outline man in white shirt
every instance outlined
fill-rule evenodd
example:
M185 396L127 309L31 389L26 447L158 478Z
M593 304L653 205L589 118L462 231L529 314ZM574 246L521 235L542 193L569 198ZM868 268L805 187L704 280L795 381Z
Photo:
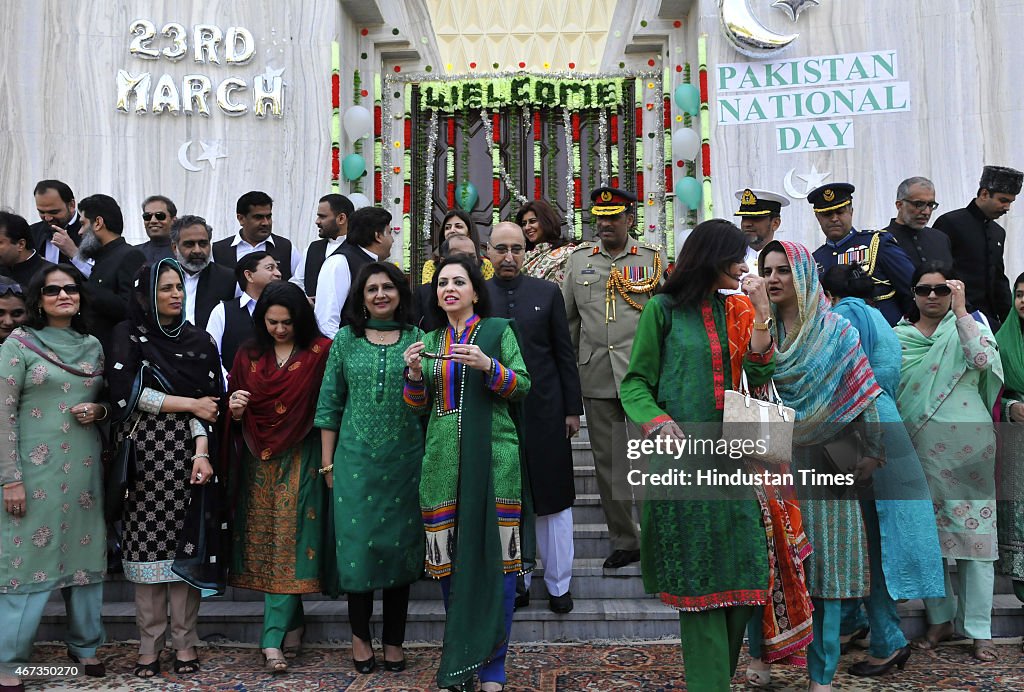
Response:
M217 241L213 246L214 262L233 270L240 259L253 251L265 251L271 254L278 262L283 279L288 281L297 269L301 260L301 255L287 238L272 233L272 213L273 201L267 193L260 191L251 191L242 195L236 202L236 217L241 228L234 236Z
M340 194L332 193L320 198L317 210L315 223L318 229L319 239L309 245L294 275L290 281L303 289L309 298L315 299L320 270L327 258L340 252L341 245L345 242L348 231L348 218L354 211L354 206L348 198Z
M202 217L191 215L184 215L174 221L170 233L170 240L174 255L183 270L184 278L186 321L202 329L206 328L209 317L214 308L234 296L238 286L233 271L212 262L211 253L212 229Z
M377 207L364 207L349 215L347 240L341 247L340 251L326 260L319 274L314 310L321 333L332 340L337 331L346 321L343 313L352 282L362 267L374 261L385 260L389 257L394 241L394 236L389 226L392 217L388 211Z
M267 285L273 281L280 280L281 276L277 261L267 252L257 251L244 256L238 263L235 269L235 276L242 291L241 297L224 300L212 310L205 329L213 338L220 354L226 382L238 348L253 335L253 326L251 318L257 301Z

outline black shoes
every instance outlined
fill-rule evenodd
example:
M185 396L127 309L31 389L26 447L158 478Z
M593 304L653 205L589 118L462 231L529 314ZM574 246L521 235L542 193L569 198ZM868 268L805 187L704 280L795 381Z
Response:
M571 612L574 606L571 594L571 592L567 592L560 596L549 596L549 609L556 614L565 614Z
M530 595L528 591L518 592L515 599L514 606L514 610L527 607L530 603Z
M606 569L617 569L640 560L640 549L634 550L616 550L604 561L603 566Z
M888 662L881 664L873 664L866 660L858 663L850 667L849 672L851 675L863 677L870 677L883 675L888 672L894 667L896 667L902 670L910 657L912 650L911 645L906 645L895 654Z
M86 675L92 677L105 677L106 672L104 663L101 661L94 664L82 664L77 656L69 652L68 653L68 658L77 664L81 665L85 674Z
M375 656L371 656L369 659L363 660L352 659L355 669L362 674L369 674L375 671L377 667L377 662Z
M865 626L860 628L851 634L846 642L841 642L840 647L841 654L845 655L855 646L861 646L857 643L866 641L870 631L868 627ZM863 647L866 648L866 643Z

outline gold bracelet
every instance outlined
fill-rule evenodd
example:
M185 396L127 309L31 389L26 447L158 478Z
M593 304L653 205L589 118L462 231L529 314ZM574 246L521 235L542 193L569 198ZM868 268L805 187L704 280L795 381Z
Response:
M321 475L324 475L332 471L334 467L334 466L333 462L332 464L323 467L317 472Z
M108 408L102 404L98 406L103 409L103 417L94 419L94 422L99 422L107 419L109 412Z

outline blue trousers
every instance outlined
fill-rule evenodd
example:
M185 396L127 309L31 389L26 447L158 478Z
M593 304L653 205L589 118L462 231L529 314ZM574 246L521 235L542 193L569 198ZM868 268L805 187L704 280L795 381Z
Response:
M7 593L0 596L0 669L6 669L30 661L34 642L45 606L51 595L50 591L30 593ZM97 648L106 641L102 620L103 582L86 585L61 588L67 611L68 624L65 640L69 652L80 658L95 657Z
M870 570L870 595L863 599L847 599L842 601L841 635L848 635L868 626L870 630L870 655L879 658L887 658L908 644L901 629L895 600L891 598L886 583L882 565L881 542L877 511L873 500L860 502L867 536ZM861 607L862 602L867 612L866 617Z
M516 593L516 573L504 574L504 592L503 603L505 615L506 635L506 641L491 659L477 670L477 674L481 683L487 682L506 683L505 661L508 647L508 639L511 631ZM440 579L445 609L448 606L451 578L447 577Z

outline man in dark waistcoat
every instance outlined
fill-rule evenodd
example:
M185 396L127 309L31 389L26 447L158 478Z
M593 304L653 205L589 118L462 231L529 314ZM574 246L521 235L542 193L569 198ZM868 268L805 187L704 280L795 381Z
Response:
M970 308L981 311L987 318L993 331L997 331L1012 307L1012 295L1005 272L1004 259L1006 231L995 221L1008 211L1022 187L1023 173L1015 169L996 166L984 166L976 197L965 208L948 212L936 219L935 228L950 236L954 268L965 285L966 297Z
M892 234L898 244L906 253L916 269L927 263L940 262L951 267L953 263L949 238L942 232L927 226L933 211L939 206L935 201L935 185L925 177L915 176L902 181L897 189L896 202L897 214L885 229Z
M213 252L214 262L233 270L238 261L248 253L256 251L265 251L271 254L277 262L283 279L288 280L296 272L302 257L288 239L273 233L272 213L273 201L267 193L260 191L251 191L242 195L236 202L236 217L240 226L238 233L231 237L222 239L213 244Z
M826 242L813 252L820 275L835 265L859 263L875 283L874 302L890 325L895 325L913 304L910 282L915 269L906 253L899 247L892 235L885 231L863 231L854 229L852 196L855 189L850 183L835 183L822 186L810 192L807 198L813 208L820 227L826 238Z
M572 508L575 498L571 438L578 433L583 406L580 381L563 299L558 284L520 274L525 255L526 240L522 229L513 222L501 222L491 232L487 253L495 269L495 276L487 283L495 316L514 319L524 360L533 384L524 404L523 441L536 520L537 545L544 567L544 579L549 595L549 608L555 613L568 613L574 607L569 589L574 552ZM530 574L526 575L526 603L528 596Z
M348 229L348 219L354 211L354 206L348 198L340 194L332 193L320 198L317 209L315 223L318 229L319 238L309 245L295 274L289 281L301 287L309 298L315 298L320 270L328 257L338 254L346 240Z

